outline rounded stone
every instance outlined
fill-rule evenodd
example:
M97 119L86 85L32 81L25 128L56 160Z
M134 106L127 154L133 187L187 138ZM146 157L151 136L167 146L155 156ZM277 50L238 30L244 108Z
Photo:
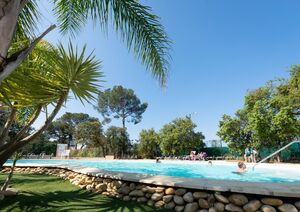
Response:
M150 199L149 201L148 199L147 205L150 206L154 206L155 201L154 203L154 201Z
M131 199L131 197L129 196L124 196L123 199L125 201L130 201Z
M283 204L283 201L281 199L275 198L262 198L261 201L263 203L266 205L277 206L279 206Z
M188 190L184 189L180 188L181 189L178 189L175 191L175 195L180 196L184 195L187 191Z
M123 186L125 187L121 187L118 191L119 193L126 194L126 195L130 193L130 191L131 191L129 186Z
M282 205L278 207L278 210L282 212L298 212L297 208L293 205L292 204L284 203L286 204L282 204Z
M163 201L166 203L168 203L173 199L173 195L165 195L167 196L163 196Z
M142 203L144 203L148 201L149 200L145 197L139 197L138 199L137 197L137 202Z
M184 207L184 212L196 212L197 211L199 206L198 205L196 202L192 202L194 203L190 203L186 204L185 209Z
M140 197L144 196L144 193L140 190L134 190L130 192L129 195L130 196Z
M243 209L242 208L231 203L229 205L228 203L225 207L226 212L227 211L234 212L243 212Z
M175 195L173 198L175 203L178 205L183 205L184 204L184 200L181 196Z
M300 210L300 201L297 201L297 203L296 201L294 205Z
M167 188L165 191L166 196L167 195L171 195L175 194L175 192L174 188Z
M175 209L176 212L182 212L184 210L184 206L176 206Z
M159 193L164 192L165 188L163 187L156 187L158 188L154 188L156 193Z
M129 185L131 192L133 189L134 191L136 187L134 183L130 183L130 185Z
M217 212L217 210L213 207L211 208L209 208L208 212Z
M276 209L273 207L268 205L264 205L259 209L263 212L276 212Z
M149 199L150 197L151 199L152 194L151 193L147 193L146 192L145 197Z
M253 200L247 203L247 204L243 206L243 210L246 212L254 212L258 210L261 206L262 205L260 201L258 200Z
M183 198L186 202L191 203L194 201L194 198L192 193L190 192L186 192L188 193L184 194Z
M157 201L162 199L163 195L163 193L156 193L152 194L151 198L153 201Z
M208 210L206 209L200 209L202 210L198 210L198 212L208 212Z
M220 194L216 193L214 194L216 195L214 195L217 201L222 202L220 203L228 204L229 202L229 200L224 196Z
M141 190L146 193L155 193L155 188L147 186L145 188L144 186Z
M200 198L204 199L208 197L210 195L208 193L204 192L195 192L194 191L193 196L195 199L200 199Z
M239 194L234 194L230 195L228 199L229 199L229 201L235 205L240 206L242 206L246 204L247 202L248 204L248 199L245 195Z
M171 209L175 208L176 205L175 202L171 201L172 202L168 202L167 205L166 203L164 207L167 209Z
M207 199L208 201L209 206L212 207L213 205L216 201L216 200L213 194L210 194Z
M14 188L8 188L4 191L1 191L1 193L5 196L16 196L18 192L18 190Z
M157 208L159 208L163 207L165 203L161 200L156 202L155 202L154 206Z
M216 202L215 204L214 202L214 208L215 208L217 212L223 212L225 208L225 205L224 204L220 202Z
M209 205L208 201L204 199L199 199L198 201L200 208L205 209L211 208L209 206Z

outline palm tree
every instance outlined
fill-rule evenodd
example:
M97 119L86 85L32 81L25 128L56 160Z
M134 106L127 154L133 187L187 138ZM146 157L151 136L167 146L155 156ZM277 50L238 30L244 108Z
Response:
M169 54L168 56L170 42L157 16L151 13L151 8L143 5L135 0L50 0L54 7L53 11L57 19L58 25L61 33L65 34L69 33L73 35L77 34L86 23L90 19L98 23L104 30L109 23L112 22L116 31L119 33L122 39L127 45L128 49L132 51L136 57L141 61L152 74L156 78L163 84L166 82ZM25 59L41 39L49 32L57 26L51 25L47 30L21 50L12 54L8 54L15 32L17 28L17 34L31 37L34 30L37 26L37 20L40 16L37 0L16 0L10 1L4 0L0 0L0 83L12 73Z
M0 102L3 102L10 107L10 114L0 136L0 168L4 163L15 152L20 149L40 135L50 124L66 101L71 93L82 102L90 102L98 92L98 85L103 73L99 71L101 67L101 62L96 60L93 54L86 55L85 48L79 53L78 48L74 49L70 41L68 50L65 50L61 44L56 48L44 42L36 48L30 56L28 61L6 79L5 79L0 87ZM45 108L50 104L54 105L51 113L47 115L44 123L34 132L25 137L23 136L41 113L43 108ZM12 123L15 119L23 121L23 128L12 138L8 139L7 134ZM30 75L26 74L30 71Z

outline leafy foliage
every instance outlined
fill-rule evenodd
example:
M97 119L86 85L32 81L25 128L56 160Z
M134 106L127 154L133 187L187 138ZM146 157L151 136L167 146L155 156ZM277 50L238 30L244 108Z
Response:
M153 128L152 128L148 130L142 130L139 135L138 152L139 155L143 158L154 158L161 155L159 145L160 141L158 133L157 134Z
M125 129L113 126L110 126L106 131L105 133L108 150L106 151L111 153L116 157L122 158L127 152L129 148L130 145L129 136L126 131Z
M127 89L120 86L114 86L113 89L107 89L103 92L99 92L98 99L98 105L96 108L101 114L105 118L106 122L109 122L111 116L118 119L121 118L123 124L123 128L125 128L125 121L132 122L136 124L140 122L142 118L142 115L145 111L148 105L147 103L141 103L138 97L137 97L132 89Z
M205 137L201 132L195 132L196 124L194 124L189 116L183 118L178 118L170 123L163 126L159 133L161 140L160 146L163 154L168 155L182 155L189 154L193 150L200 147L204 147L203 141Z

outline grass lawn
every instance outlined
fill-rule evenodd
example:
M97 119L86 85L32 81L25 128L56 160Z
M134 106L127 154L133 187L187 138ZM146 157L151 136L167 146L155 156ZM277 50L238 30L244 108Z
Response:
M23 174L15 173L11 185L19 190L19 194L15 197L7 198L3 201L0 201L0 211L7 211L11 212L24 211L78 211L82 211L86 212L91 211L113 211L126 212L140 211L144 212L151 211L155 211L155 209L143 204L138 203L133 201L127 202L118 199L112 198L82 190L76 186L72 185L69 181L64 181L57 177L52 176L28 174ZM5 174L0 174L0 184L2 185L7 175ZM163 212L167 210L159 210Z

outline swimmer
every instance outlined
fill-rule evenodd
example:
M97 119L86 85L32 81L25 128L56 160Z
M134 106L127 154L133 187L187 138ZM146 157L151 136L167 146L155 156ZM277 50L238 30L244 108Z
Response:
M161 163L160 159L158 158L156 158L156 163Z
M247 171L245 163L240 161L239 163L238 161L238 171L236 172L243 173Z
M212 166L212 161L208 161L208 165Z

